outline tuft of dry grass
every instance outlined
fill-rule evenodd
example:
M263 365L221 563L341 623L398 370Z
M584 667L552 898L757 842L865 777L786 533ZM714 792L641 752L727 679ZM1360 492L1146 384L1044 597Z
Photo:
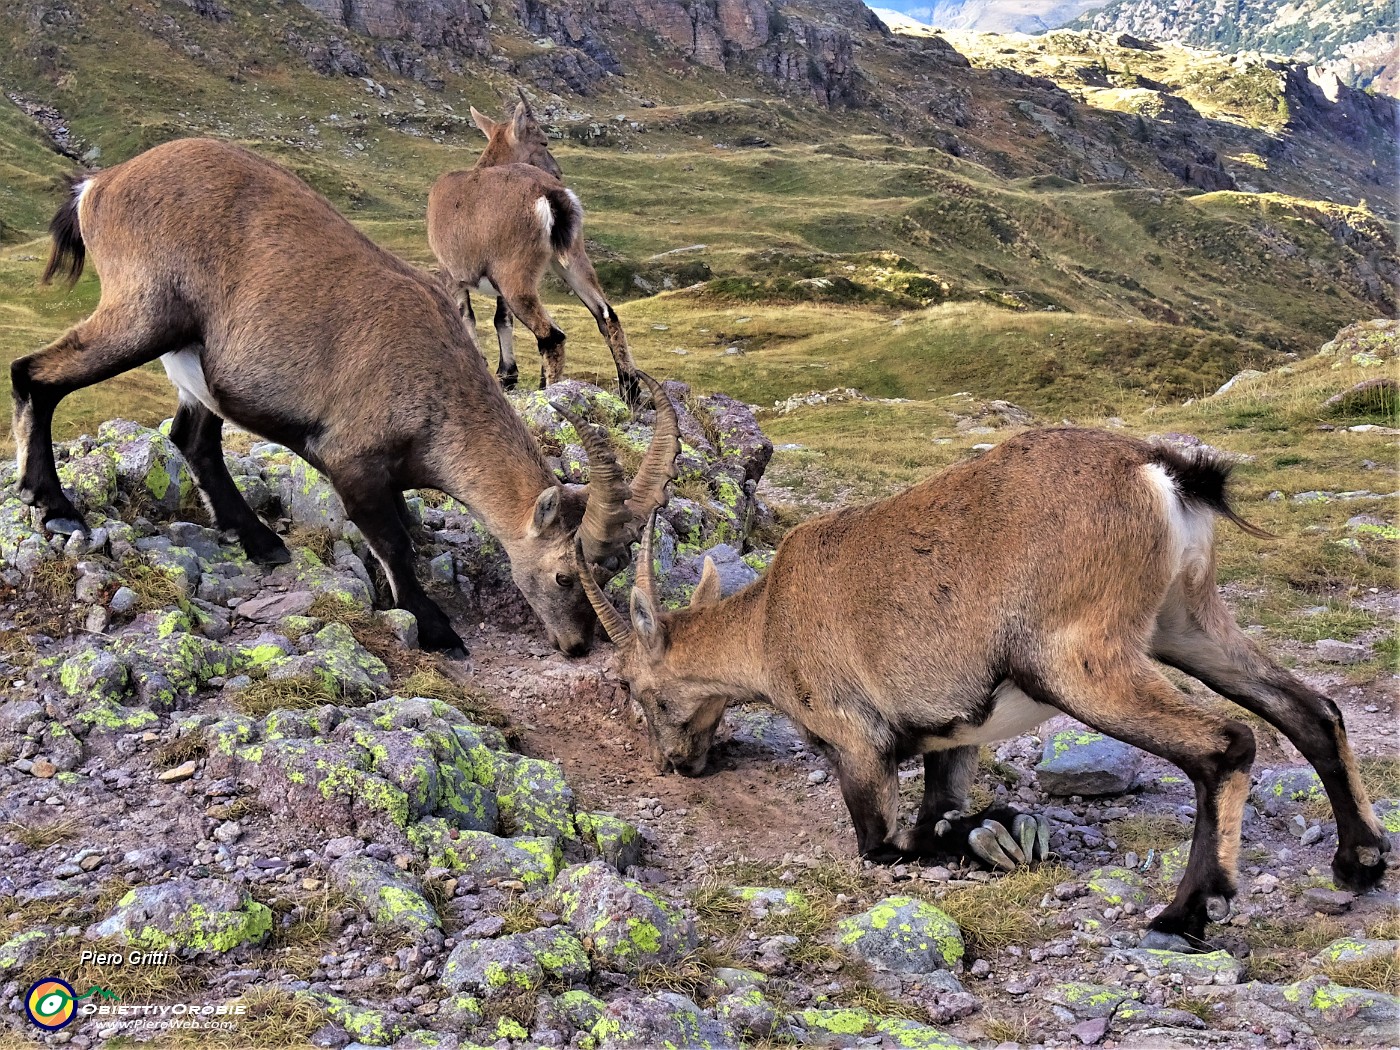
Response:
M1022 1010L998 1017L985 1017L982 1022L983 1031L987 1040L996 1044L1009 1043L1020 1045L1035 1043L1035 1026L1033 1018L1029 1012Z
M301 675L278 679L268 679L253 683L233 696L230 701L236 710L251 717L260 718L274 710L302 710L343 702L343 698L322 679L313 675Z
M43 562L33 570L29 578L29 585L36 593L50 603L69 603L73 602L77 576L76 564L66 558L58 558Z
M969 954L984 957L1010 945L1027 945L1043 939L1038 903L1055 884L1073 879L1073 873L1063 865L1051 863L1000 875L988 882L952 890L935 903L960 925Z
M324 526L311 526L297 523L290 529L285 538L288 548L301 548L306 550L324 564L330 564L334 559L334 549L335 537L331 530Z
M709 992L713 983L713 970L718 967L732 965L732 961L711 948L703 947L681 957L673 963L649 967L636 978L637 987L647 992L667 991L681 994L693 999L701 999Z
M82 952L89 950L100 953L125 953L129 947L113 939L87 940L80 936L56 938L49 942L44 953L12 975L24 988L54 973L54 959L63 960L63 977L81 991L97 985L110 990L123 1001L144 1002L179 992L192 991L202 986L203 982L192 967L177 965L151 966L99 966L92 962L81 962Z
M477 724L505 728L509 726L509 719L493 703L486 692L455 683L434 666L432 658L427 658L397 687L400 694L409 697L421 697L439 700L456 708Z
M254 986L234 1000L245 1006L247 1011L234 1034L234 1050L256 1050L310 1046L309 1038L325 1021L324 1011L307 996L295 994L276 987ZM201 1046L206 1039L196 1039Z
M1166 850L1178 844L1189 833L1189 827L1172 815L1136 815L1110 822L1105 828L1107 835L1115 841L1120 851L1131 851L1144 855L1150 850Z
M180 589L169 577L143 562L130 560L123 568L125 584L137 594L136 610L140 612L155 611L180 605L183 599Z
M1337 917L1309 916L1305 918L1257 919L1243 929L1243 937L1250 948L1249 975L1252 979L1276 983L1288 983L1305 977L1309 968L1308 960L1333 941L1348 934L1348 926Z
M1366 989L1393 995L1400 994L1400 953L1393 952L1380 958L1343 963L1329 963L1321 968L1321 972L1338 984L1348 987Z
M189 732L166 741L157 748L154 757L155 764L164 767L171 767L179 765L191 759L202 757L206 751L206 743L200 732Z
M0 825L0 838L8 839L19 842L32 850L42 849L68 839L76 833L80 826L79 821L69 818L61 818L53 821L29 823L11 820Z

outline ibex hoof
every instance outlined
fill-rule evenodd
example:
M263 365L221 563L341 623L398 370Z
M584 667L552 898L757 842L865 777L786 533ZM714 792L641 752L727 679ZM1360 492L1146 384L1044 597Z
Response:
M1206 912L1210 920L1218 923L1226 921L1232 915L1232 907L1231 902L1228 898L1221 896L1209 896L1206 902Z
M1367 867L1372 867L1380 863L1381 857L1380 850L1374 847L1363 847L1357 850L1357 859L1360 864Z
M1017 814L1010 821L1012 829L1008 831L1004 819L985 819L968 834L968 847L978 857L994 867L1009 871L1047 858L1049 854L1049 825L1043 818L1028 814Z
M44 523L44 528L49 532L56 535L70 536L74 534L87 531L85 524L82 519L69 517L57 517L48 519Z

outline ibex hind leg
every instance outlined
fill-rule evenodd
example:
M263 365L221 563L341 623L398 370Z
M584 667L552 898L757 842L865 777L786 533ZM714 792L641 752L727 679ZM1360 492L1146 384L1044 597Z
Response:
M1227 919L1237 888L1237 866L1243 812L1255 749L1253 734L1248 727L1190 704L1145 655L1108 663L1089 653L1066 652L1038 667L1022 669L1012 676L1017 686L1036 700L1057 707L1095 729L1174 763L1190 777L1196 789L1197 813L1188 865L1174 899L1149 927L1157 944L1203 946L1206 922Z
M500 289L510 312L528 328L537 340L542 361L541 370L541 387L552 385L563 378L565 365L565 335L555 324L534 290L508 292L504 289Z
M581 240L567 258L567 266L557 259L551 264L555 274L565 282L590 312L614 360L619 382L619 390L625 402L634 410L642 406L643 389L636 375L636 367L619 318L603 293L592 265L582 247Z
M290 562L291 556L283 540L256 515L232 479L223 456L221 439L223 419L201 403L182 400L171 425L170 438L182 452L200 489L206 497L217 529L235 532L249 559L262 564L275 565Z
M55 408L66 395L154 360L192 341L189 327L171 318L153 316L104 298L95 312L46 348L12 363L13 429L18 453L19 495L24 502L38 509L46 526L81 528L82 516L59 484L52 444L52 421Z
M1154 644L1155 657L1199 679L1210 688L1262 718L1281 731L1318 772L1337 821L1339 845L1332 864L1337 884L1357 891L1374 887L1384 875L1389 844L1378 824L1349 743L1341 713L1333 701L1314 690L1265 657L1240 630L1214 588L1192 595L1190 615L1182 592L1175 593L1160 613Z
M426 650L439 650L454 658L466 658L466 645L452 627L449 618L426 594L416 577L412 541L399 509L402 499L400 492L379 482L364 482L365 477L385 477L385 471L367 466L348 480L342 472L328 471L345 505L347 514L364 535L389 580L396 606L413 614L418 622L420 646Z

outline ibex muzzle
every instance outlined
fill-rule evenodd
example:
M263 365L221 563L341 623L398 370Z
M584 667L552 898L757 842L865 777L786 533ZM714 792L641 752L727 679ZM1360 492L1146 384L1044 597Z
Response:
M490 374L452 304L436 281L370 242L302 181L250 151L217 140L173 141L79 181L51 224L55 245L44 279L63 273L76 280L89 252L102 280L98 309L45 349L11 364L21 498L40 509L44 522L81 526L80 514L58 482L51 439L53 411L64 395L159 358L181 393L170 435L190 465L219 529L235 531L251 559L271 564L290 560L285 543L256 516L235 486L222 456L221 433L224 418L295 451L327 476L387 573L396 604L417 616L423 648L463 652L463 641L417 581L404 488L438 488L473 508L510 557L513 577L555 645L573 655L588 650L595 620L574 563L577 540L593 570L612 575L623 566L649 512L663 502L679 445L676 412L660 386L644 376L656 407L655 435L630 486L608 441L585 426L594 471L588 486L559 485L532 436Z
M798 723L834 763L862 855L880 863L969 853L1004 868L1046 856L1049 836L1042 820L1004 808L968 815L964 807L978 746L1029 731L1060 712L1177 764L1197 786L1198 809L1190 859L1174 901L1151 924L1150 945L1201 945L1206 923L1226 916L1234 894L1242 817L1255 747L1251 729L1185 697L1162 673L1156 661L1179 668L1279 728L1318 771L1336 816L1339 842L1332 869L1339 886L1366 890L1381 878L1389 845L1374 817L1336 705L1265 657L1238 628L1214 585L1214 517L1221 516L1254 533L1225 502L1228 466L1209 454L1188 454L1099 430L1048 429L1015 437L890 499L813 518L785 537L765 578L721 601L715 567L708 563L688 609L662 613L653 591L649 535L641 551L627 619L586 575L583 585L616 646L618 668L644 712L661 768L693 773L702 768L726 703L765 699ZM913 829L898 827L898 762L924 756L924 799Z

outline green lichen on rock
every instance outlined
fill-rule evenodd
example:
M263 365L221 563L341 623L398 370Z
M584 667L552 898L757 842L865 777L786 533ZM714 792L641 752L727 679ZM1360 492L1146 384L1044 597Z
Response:
M1046 996L1050 1002L1063 1006L1080 1018L1093 1019L1111 1015L1123 1000L1138 997L1139 993L1134 989L1080 982L1067 982L1054 986Z
M565 839L576 838L578 834L573 815L574 797L559 765L536 759L522 758L515 762L498 766L495 790L502 821L517 834Z
M1120 906L1128 902L1138 905L1145 905L1149 897L1139 874L1130 869L1114 866L1107 866L1095 869L1088 874L1086 881L1087 889L1107 905Z
M315 997L334 1021L357 1041L369 1046L389 1046L401 1032L401 1026L384 1013L354 1004L341 997L322 993Z
M266 905L250 899L241 889L217 880L192 880L180 878L165 883L134 888L122 898L110 916L90 929L91 936L113 938L125 943L156 950L186 949L195 952L225 953L244 945L260 943L272 929L272 913Z
M0 945L0 973L16 969L25 966L43 952L53 935L46 930L37 929L19 932Z
M553 906L578 937L590 943L595 956L605 967L633 975L653 966L671 964L698 945L694 926L673 906L632 881L621 878L613 867L601 861L567 868L555 879L550 896Z
M903 973L927 973L935 970L958 967L966 952L960 928L952 918L928 902L908 896L895 896L884 899L865 912L838 923L838 943L873 965Z
M440 918L421 892L421 886L416 878L388 863L365 856L349 856L336 861L330 868L331 878L339 887L364 908L377 924L394 928L410 934L418 934L441 927Z
M593 812L576 814L575 821L579 838L596 848L601 857L614 865L622 873L628 868L640 864L642 857L642 839L636 827L610 813Z

